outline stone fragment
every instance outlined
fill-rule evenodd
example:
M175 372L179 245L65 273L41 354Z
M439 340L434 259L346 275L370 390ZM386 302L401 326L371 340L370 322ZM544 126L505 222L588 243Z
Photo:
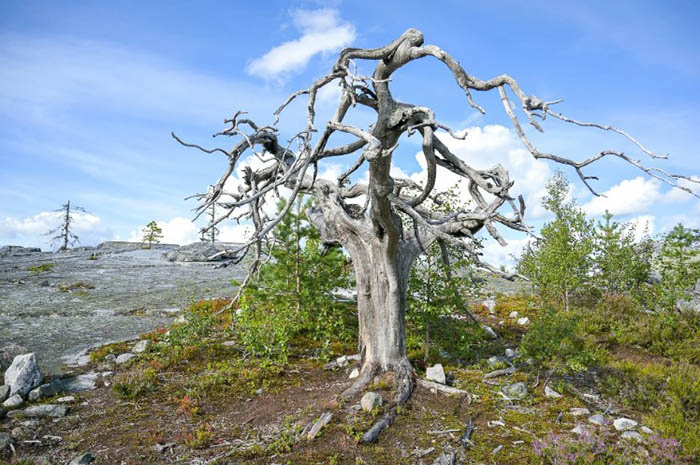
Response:
M560 398L561 394L556 391L548 386L547 384L544 389L544 392L546 397L555 398Z
M484 325L483 328L486 334L492 339L496 339L499 337L498 336L495 332L490 326L486 325Z
M141 339L143 340L139 340L134 346L133 345L132 352L137 353L141 353L145 352L149 345L150 341L149 341L145 339Z
M629 430L631 431L623 431L620 437L623 439L628 440L633 440L637 442L644 442L643 438L639 432L633 431Z
M653 430L646 426L641 426L640 429L641 432L645 434L653 434Z
M381 395L375 392L369 392L365 393L361 400L361 406L363 410L369 412L382 405L383 401Z
M589 433L589 428L584 425L579 424L571 430L570 431L576 434L581 435Z
M172 442L168 443L162 444L156 444L153 448L156 452L161 453L163 453L169 449L175 447L176 443Z
M132 353L124 353L115 358L115 362L118 364L123 364L136 357L136 355Z
M64 417L68 411L68 407L64 405L44 404L27 407L23 412L26 417L44 418L47 417L57 418Z
M505 385L501 389L504 395L511 399L520 399L524 398L527 394L528 390L526 384L523 382L516 382L516 383Z
M9 396L10 392L10 387L7 385L4 385L0 386L0 402L4 402Z
M606 426L607 422L604 416L600 414L597 414L593 415L588 418L588 422L594 424L601 426Z
M445 385L446 379L444 369L442 365L439 363L431 367L428 367L426 371L426 379L434 381Z
M16 409L22 406L24 402L23 398L18 394L14 394L5 400L2 404L4 408L9 409Z
M505 354L508 359L513 359L518 358L521 354L515 350L508 348L505 350Z
M65 396L57 399L56 402L61 403L59 404L71 403L75 402L75 397L73 396Z
M503 363L503 359L499 356L491 356L487 361L487 362L490 367L494 367L499 365Z
M488 310L490 312L489 313L493 314L495 310L496 304L495 300L491 299L487 299L482 302L482 307Z
M530 323L530 321L528 317L522 317L517 320L517 324L521 326L524 326Z
M359 370L356 368L354 368L351 372L349 376L349 379L353 379L359 377Z
M69 463L69 465L87 465L91 463L95 460L95 458L90 452L86 453L80 454L74 457Z
M519 313L516 311L514 311L509 314L509 318L516 319L519 317Z
M455 453L451 451L447 451L442 453L441 455L436 458L432 465L455 465L457 458Z
M622 417L614 420L613 424L614 428L618 431L626 431L634 429L638 424L637 422L631 419Z
M580 416L589 415L590 413L589 409L585 408L571 408L569 412L572 416Z
M10 434L4 432L0 432L0 453L5 452L6 449L10 449L11 444L13 443L13 439L10 435Z
M62 380L55 380L51 382L43 384L29 392L28 397L29 400L34 401L44 398L53 396L63 391L63 385Z
M23 397L27 395L30 391L41 384L42 375L36 360L35 353L29 353L27 354L19 355L15 357L12 363L5 373L4 380L4 384L10 386L10 395L18 394Z

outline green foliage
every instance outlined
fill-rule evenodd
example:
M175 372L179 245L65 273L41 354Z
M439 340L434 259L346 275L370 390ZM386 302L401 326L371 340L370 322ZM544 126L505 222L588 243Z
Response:
M38 275L42 273L47 273L53 270L53 268L57 265L54 263L45 263L40 265L31 266L27 269L34 275Z
M150 221L142 231L143 234L142 241L146 246L146 248L150 248L154 244L160 243L160 241L163 237L162 233L162 229L157 225L156 221Z
M287 360L290 340L296 335L304 333L321 344L324 353L328 354L331 341L352 339L353 334L346 320L346 306L333 300L333 290L349 286L349 261L338 248L325 250L316 231L309 222L305 212L311 205L311 201L304 202L299 198L296 207L289 212L273 231L274 246L271 251L271 260L261 266L258 280L246 289L240 301L241 312L237 320L241 343L246 350L257 356L276 358L282 361ZM282 199L278 205L278 211L282 211L286 204Z
M137 369L125 372L117 376L113 385L113 391L123 399L133 400L142 396L147 393L152 391L157 386L157 373L153 368Z
M518 271L529 278L540 296L546 299L555 299L563 303L567 309L574 293L580 293L588 284L591 265L591 255L594 249L593 224L576 205L575 200L566 200L570 190L570 186L563 173L559 172L547 183L547 192L542 205L556 216L552 221L544 225L541 231L542 240L532 246L526 248L518 264Z
M683 301L689 297L689 291L694 288L700 277L700 230L685 228L682 224L678 224L665 237L656 261L657 266L661 275L661 280L657 288L658 302L662 308L671 310L679 307Z
M592 258L594 271L592 279L594 287L605 295L629 293L641 298L646 283L650 275L653 250L653 242L647 237L636 244L634 237L636 232L632 225L622 225L612 220L613 215L607 211L603 217L604 223L598 222L594 235L594 249Z
M580 334L577 328L579 324L579 317L569 313L550 309L540 315L526 335L521 340L521 351L541 364L551 364L553 368L564 371L575 372L584 370L593 365L600 363L606 356L606 352L597 347L594 341Z
M481 283L476 278L474 266L466 251L447 244L443 247L436 241L422 254L417 258L410 273L407 294L408 311L406 316L409 330L408 339L415 333L423 334L424 356L425 360L429 359L431 336L431 332L438 332L445 323L443 317L449 315L464 315L466 309L464 298L477 295ZM463 209L455 186L454 186L440 196L440 203L429 206L432 210L447 214Z

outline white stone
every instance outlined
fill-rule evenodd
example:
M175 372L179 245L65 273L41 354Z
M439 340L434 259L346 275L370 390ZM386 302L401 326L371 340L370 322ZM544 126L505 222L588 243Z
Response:
M381 395L375 392L369 392L365 393L361 400L361 406L363 410L369 412L382 405L383 401Z
M71 403L75 402L75 397L73 396L64 396L66 397L61 397L56 400L57 403Z
M634 429L638 424L637 422L631 419L622 417L614 420L613 424L614 428L618 431L626 431Z
M145 352L149 345L150 341L143 339L144 340L140 340L132 347L132 352L137 353L141 353Z
M641 426L640 429L641 432L645 434L653 434L653 430L646 426Z
M446 384L446 378L444 370L442 364L437 364L427 368L426 373L426 379L437 382L441 384Z
M589 429L584 425L577 425L576 427L571 430L570 431L579 435L581 435L585 434L589 432Z
M351 372L349 376L349 379L353 379L359 377L359 370L356 368L354 368Z
M487 361L487 362L490 367L494 367L498 365L503 363L503 361L501 357L499 356L491 356Z
M492 339L496 339L499 337L498 336L495 332L490 326L484 325L483 328L486 334Z
M11 365L4 374L4 384L10 386L10 396L17 394L23 397L27 395L31 390L37 387L41 384L42 375L36 360L35 353L29 353L27 354L19 355L15 357Z
M522 317L517 320L517 324L522 326L526 325L530 323L530 321L528 317Z
M11 409L13 409L21 407L24 402L22 398L19 394L14 394L4 401L2 405L6 408Z
M561 396L561 394L556 391L548 386L545 386L544 391L546 397L556 398L560 398Z
M634 440L637 442L643 442L643 438L642 437L638 432L634 431L625 431L621 434L621 438L624 439L630 440Z
M515 319L519 317L519 313L516 311L514 311L509 314L509 316L510 318Z
M589 415L590 413L589 409L585 408L571 408L569 413L574 416L580 416Z
M605 426L607 422L604 416L600 414L595 414L588 418L589 423L595 424L601 426Z
M125 353L118 356L115 361L118 364L123 364L136 357L136 355L131 353Z
M487 299L482 302L482 307L486 308L489 312L490 313L494 313L496 305L496 304L495 300L491 299Z
M508 348L505 350L505 354L509 359L513 359L515 358L519 355L517 351L516 351L512 349Z

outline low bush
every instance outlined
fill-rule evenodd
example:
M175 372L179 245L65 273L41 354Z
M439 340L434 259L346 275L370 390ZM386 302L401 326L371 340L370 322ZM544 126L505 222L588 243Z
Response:
M113 386L113 391L119 396L124 399L132 400L138 398L155 389L158 380L156 371L152 368L138 368L118 375L115 380Z

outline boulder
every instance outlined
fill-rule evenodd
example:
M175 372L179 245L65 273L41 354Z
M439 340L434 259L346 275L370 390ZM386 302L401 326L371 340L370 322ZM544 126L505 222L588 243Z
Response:
M427 368L426 373L426 379L431 380L437 382L441 384L446 384L446 378L444 370L442 364L438 364Z
M12 363L14 359L17 355L25 354L30 351L24 347L14 343L10 343L0 348L0 373L4 373L9 367Z
M6 385L2 385L1 387L0 385L0 402L4 402L9 396L10 392L10 387Z
M140 340L133 346L132 351L134 353L141 353L145 352L148 347L150 341L149 340L143 339L144 340Z
M629 440L633 440L637 442L644 442L643 438L640 433L639 433L635 431L625 431L619 436L623 439Z
M517 382L515 383L506 385L501 388L502 393L511 399L520 399L524 398L527 394L528 390L526 384L523 382Z
M381 395L375 392L369 392L365 393L361 400L361 406L363 410L369 412L382 405L383 401Z
M618 431L624 431L633 430L638 424L637 422L631 419L622 417L614 420L613 424L614 428Z
M23 412L26 417L43 418L47 417L56 418L64 417L68 411L68 407L64 405L44 404L31 406L26 408Z
M53 396L64 391L62 380L55 380L50 383L43 384L29 392L28 397L29 401L35 401L44 398Z
M202 241L178 247L165 253L164 256L168 261L175 262L198 262L219 261L237 258L237 253L226 252L229 250L234 250L240 246L240 244L230 243L214 243ZM215 258L211 257L221 253L223 253Z
M124 353L115 358L115 362L118 364L123 364L136 357L136 355L132 353Z
M556 398L560 398L561 394L556 391L548 386L547 384L544 389L545 396L547 397Z
M5 385L10 386L10 395L18 394L24 397L33 389L40 385L42 377L41 372L37 363L35 353L28 353L30 354L19 355L15 357L11 365L7 370L4 377Z
M16 246L8 245L0 248L0 258L8 257L13 256L19 256L28 255L41 252L41 248L30 247Z
M593 415L588 418L588 422L594 424L601 426L605 426L607 422L604 416L600 414L597 414Z
M4 408L9 409L16 409L22 406L24 402L23 398L18 394L14 394L7 399L2 404Z

